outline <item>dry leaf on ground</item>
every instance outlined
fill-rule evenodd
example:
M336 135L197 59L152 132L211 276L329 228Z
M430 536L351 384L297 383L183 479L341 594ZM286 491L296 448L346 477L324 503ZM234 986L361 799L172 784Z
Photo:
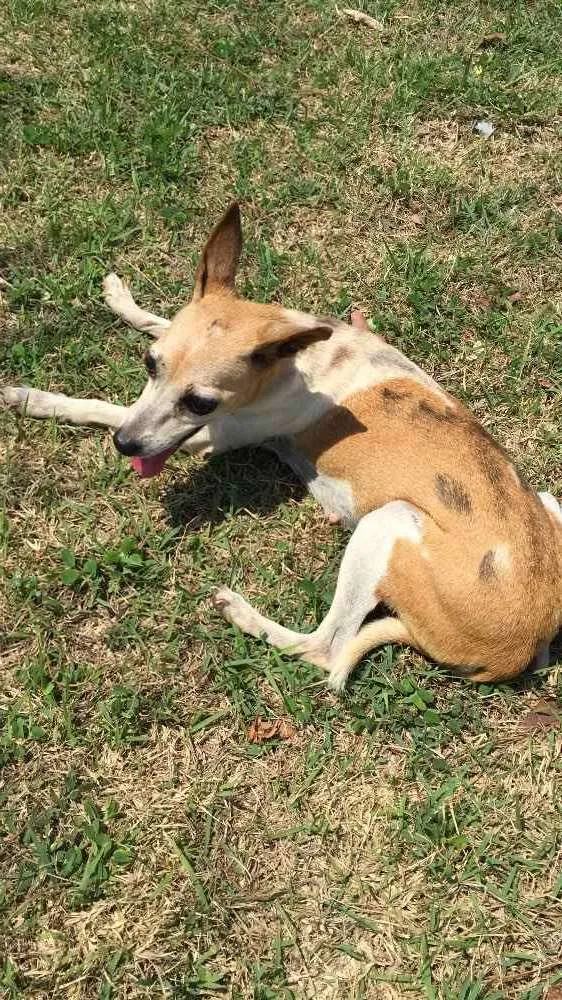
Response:
M248 739L253 743L260 744L272 739L291 740L296 736L296 729L289 721L281 719L270 721L258 717L248 726Z
M475 306L479 307L483 309L488 309L492 306L492 301L490 297L484 294L474 294L471 299L471 303Z
M520 721L520 728L530 732L547 730L553 728L562 728L562 706L554 699L538 701L533 710L527 713Z
M487 48L496 45L502 44L506 42L507 38L506 34L502 32L492 32L482 38L477 47L481 49Z

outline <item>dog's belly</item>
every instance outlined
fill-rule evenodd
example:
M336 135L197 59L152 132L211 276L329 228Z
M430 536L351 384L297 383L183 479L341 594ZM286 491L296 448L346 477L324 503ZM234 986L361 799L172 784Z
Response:
M334 478L318 471L314 465L306 455L296 447L289 437L279 437L264 442L264 446L275 453L281 461L288 465L304 484L320 505L330 515L334 515L344 523L348 525L354 525L357 521L354 498L351 486L346 480Z

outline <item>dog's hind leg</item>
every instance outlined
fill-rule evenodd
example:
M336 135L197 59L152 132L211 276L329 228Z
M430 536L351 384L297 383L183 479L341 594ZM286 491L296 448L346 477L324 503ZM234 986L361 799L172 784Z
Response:
M327 648L318 637L318 631L307 634L299 633L289 629L262 615L240 595L224 585L216 590L212 599L215 608L229 621L245 633L258 637L264 637L267 642L289 655L297 656L325 669L328 665Z
M399 619L389 617L361 628L365 618L379 603L377 589L385 575L395 542L401 538L419 543L421 536L421 514L412 506L402 501L394 501L362 518L347 546L339 572L336 590L331 608L320 626L313 633L301 634L286 628L261 615L241 597L225 587L219 589L214 597L214 603L224 616L242 630L255 636L263 635L269 643L292 655L296 655L328 670L330 686L339 691L344 687L348 675L365 651L382 642L408 642L410 638L406 628ZM362 640L363 632L372 639L366 646Z
M80 399L24 386L20 387L0 387L0 403L25 415L39 419L56 418L64 422L80 425L90 425L114 428L118 428L124 421L127 411L126 407L95 399Z
M170 321L147 311L138 306L128 288L115 273L109 273L103 281L103 289L104 299L109 308L129 325L138 330L156 338L160 336L162 332L170 326Z

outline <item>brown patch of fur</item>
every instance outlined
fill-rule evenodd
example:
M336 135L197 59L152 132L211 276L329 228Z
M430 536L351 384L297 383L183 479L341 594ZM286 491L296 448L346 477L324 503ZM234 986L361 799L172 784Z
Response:
M338 368L350 360L353 355L351 350L348 346L342 345L335 350L330 363L330 368Z
M529 504L525 516L525 522L529 555L529 571L536 580L544 574L547 564L546 555L544 549L543 513L545 509L539 498L531 497L535 502Z
M477 421L472 419L468 428L472 441L474 456L483 474L489 482L497 513L502 519L506 519L509 512L510 478L513 482L513 464L506 450L494 440L487 430Z

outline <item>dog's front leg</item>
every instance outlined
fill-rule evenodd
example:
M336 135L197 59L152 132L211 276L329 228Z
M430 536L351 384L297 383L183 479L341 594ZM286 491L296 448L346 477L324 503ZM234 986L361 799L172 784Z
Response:
M43 391L24 386L15 388L11 387L0 388L0 404L28 416L40 419L55 418L64 422L80 425L89 425L117 428L123 423L128 408L97 399L83 399L70 397L62 394Z
M104 299L108 307L117 315L133 328L157 338L170 326L170 321L143 309L136 303L129 289L115 273L109 273L103 281L103 289Z

